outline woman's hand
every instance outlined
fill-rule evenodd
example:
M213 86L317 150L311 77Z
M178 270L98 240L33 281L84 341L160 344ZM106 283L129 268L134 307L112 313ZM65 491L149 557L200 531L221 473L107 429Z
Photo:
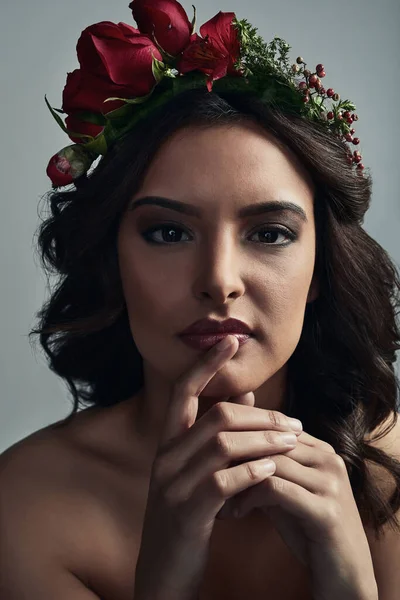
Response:
M274 475L242 492L227 502L220 515L228 516L238 509L240 517L257 507L269 515L284 541L301 562L309 568L315 600L378 600L378 594L370 550L344 462L331 445L304 432L298 437L296 448L271 457L277 466Z
M212 378L232 357L239 350L236 337L228 336L231 340L231 347L221 351L214 347L191 370L175 384L151 474L140 548L136 567L134 596L135 600L193 600L198 595L207 562L210 539L217 515L228 499L268 478L276 466L270 461L256 459L285 451L287 447L279 434L291 431L290 419L281 413L254 407L254 393L248 406L221 401L216 404L196 421L198 409L198 397ZM266 462L272 464L272 470L268 471L261 467ZM234 461L245 461L238 465L230 466Z

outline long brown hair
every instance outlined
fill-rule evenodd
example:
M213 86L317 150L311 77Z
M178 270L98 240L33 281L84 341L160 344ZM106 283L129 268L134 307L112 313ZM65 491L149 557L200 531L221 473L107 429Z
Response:
M182 93L142 121L123 139L114 145L91 173L69 189L50 191L46 198L50 213L39 226L37 245L45 272L58 276L48 300L37 314L39 324L29 335L40 335L40 343L48 358L49 368L66 381L73 400L73 410L59 426L65 425L82 406L110 406L131 397L143 386L142 359L132 338L119 274L116 242L119 223L129 201L140 187L148 166L159 147L173 132L188 126L209 127L253 121L273 135L278 143L292 150L311 175L316 190L314 202L317 243L315 265L320 287L319 298L307 305L301 338L288 364L290 382L297 400L286 412L302 421L305 431L331 444L345 461L355 498L362 518L372 524L377 535L385 522L400 530L395 514L400 505L400 462L366 442L365 437L394 414L392 426L396 423L398 382L394 372L395 354L399 347L399 331L396 320L400 285L398 273L388 254L361 226L371 199L372 180L369 174L358 175L345 161L345 143L322 126L271 105L267 107L251 95L238 92L215 93L197 89ZM396 489L390 501L385 501L382 492L368 472L367 463L374 463L388 471L396 483Z

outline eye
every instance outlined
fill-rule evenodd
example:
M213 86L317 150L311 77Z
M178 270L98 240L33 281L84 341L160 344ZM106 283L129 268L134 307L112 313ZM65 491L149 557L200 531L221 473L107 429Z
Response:
M175 225L163 224L159 224L161 225L154 226L146 230L142 233L143 238L150 243L154 244L158 244L171 245L171 243L183 240L176 239L180 237L179 233L177 236L176 232L183 231L182 228ZM151 235L158 231L162 231L166 233L167 240L156 241ZM163 234L161 237L164 238Z
M178 232L185 232L184 229L174 224L162 223L147 229L141 234L148 243L156 245L172 245L186 240L181 240L182 234ZM267 226L259 229L251 235L262 234L264 241L259 241L256 243L272 246L286 246L293 242L297 238L297 234L286 228L279 226ZM270 243L276 241L276 236L283 236L290 240L286 243ZM161 234L161 240L155 240L153 234L159 231L163 231L166 235Z
M257 242L262 244L271 245L286 246L293 242L297 238L297 234L288 229L279 226L267 226L269 227L264 227L258 230L251 235L262 234L261 242ZM279 244L273 243L267 243L267 241L271 242L275 237L280 235L286 237L290 241L284 244L280 243Z

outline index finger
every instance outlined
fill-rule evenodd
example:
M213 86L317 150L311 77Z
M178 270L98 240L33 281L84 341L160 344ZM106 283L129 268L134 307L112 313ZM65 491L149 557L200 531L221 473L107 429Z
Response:
M189 429L196 420L198 409L198 397L213 377L234 355L237 352L239 345L237 338L233 335L229 335L222 341L229 344L227 348L219 349L220 342L211 348L191 369L178 379L174 386L167 412L165 424L160 439L160 446L166 446L174 439Z

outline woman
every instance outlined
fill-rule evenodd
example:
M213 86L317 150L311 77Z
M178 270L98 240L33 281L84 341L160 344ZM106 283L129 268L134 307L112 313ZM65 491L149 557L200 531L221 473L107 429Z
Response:
M45 265L61 276L42 312L37 330L51 369L67 381L75 403L70 417L34 433L2 454L2 583L6 598L110 599L169 600L244 598L294 599L393 600L400 582L397 568L400 549L399 525L400 439L396 408L397 381L393 369L399 337L395 316L400 281L386 251L361 228L371 197L371 179L345 163L344 143L320 124L283 109L283 101L266 103L240 91L211 91L203 88L183 91L136 122L129 132L114 142L89 176L74 177L75 188L50 193L51 216L41 225L38 243ZM68 118L73 137L85 131L72 111ZM220 353L214 346L222 339L232 343ZM280 434L293 433L288 446ZM90 55L87 36L80 41ZM295 430L292 419L300 420L302 428ZM258 470L266 462L270 470Z

